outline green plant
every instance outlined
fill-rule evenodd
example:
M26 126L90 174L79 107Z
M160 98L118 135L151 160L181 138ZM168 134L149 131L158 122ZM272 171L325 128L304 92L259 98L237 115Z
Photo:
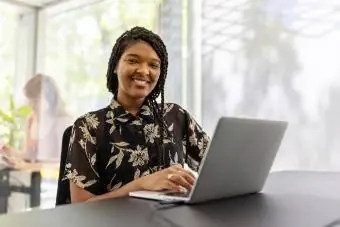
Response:
M5 140L4 142L14 148L18 148L22 145L24 133L24 125L25 119L31 114L32 110L28 105L24 105L17 107L15 103L14 98L12 94L8 95L9 106L8 110L0 109L0 124L1 128L0 133L2 133L0 136L1 139Z

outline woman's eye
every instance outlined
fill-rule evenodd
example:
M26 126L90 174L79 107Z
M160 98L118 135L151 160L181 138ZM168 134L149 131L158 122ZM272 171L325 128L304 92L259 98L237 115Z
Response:
M128 59L127 61L130 63L135 64L133 63L137 63L139 62L135 59Z
M150 64L150 65L153 69L157 69L160 68L159 64Z

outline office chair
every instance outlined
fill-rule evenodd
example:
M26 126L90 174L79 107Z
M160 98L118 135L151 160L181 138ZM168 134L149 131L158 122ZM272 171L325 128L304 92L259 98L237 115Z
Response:
M61 205L69 204L71 202L69 185L69 181L67 180L61 180L64 176L66 161L68 150L69 143L71 135L72 127L73 126L69 126L63 133L62 142L61 154L59 170L58 184L56 200L56 206Z

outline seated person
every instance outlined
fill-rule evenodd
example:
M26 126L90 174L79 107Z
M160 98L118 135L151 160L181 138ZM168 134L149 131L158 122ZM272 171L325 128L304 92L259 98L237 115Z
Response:
M196 169L206 149L209 139L190 114L177 104L164 104L164 86L167 74L168 64L168 57L166 47L158 35L142 27L135 27L120 36L114 45L108 65L107 78L107 88L114 96L109 106L93 112L89 112L75 121L71 135L64 179L70 180L71 203L116 198L127 196L129 192L139 190L150 190L154 191L165 190L181 191L185 189L190 190L194 182L195 178L191 172L183 167L186 162L192 169ZM161 95L160 105L156 100Z
M64 103L59 93L55 81L50 77L42 74L38 74L28 80L24 87L24 93L33 111L26 121L25 139L25 143L20 151L15 150L7 145L3 146L2 150L9 153L13 158L24 159L31 161L59 161L60 157L62 136L65 129L72 123L72 119L67 113L64 107Z

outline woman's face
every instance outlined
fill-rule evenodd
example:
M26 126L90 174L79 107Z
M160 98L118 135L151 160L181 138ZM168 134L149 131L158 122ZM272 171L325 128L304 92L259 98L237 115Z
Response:
M146 42L142 41L137 41L137 42L128 46L122 55L118 63L115 71L118 77L118 96L123 96L127 98L134 99L143 99L147 97L152 91L156 85L160 75L160 71L161 61L159 57L152 47Z
M38 111L39 113L40 105L40 95L39 97L33 98L28 98L28 103L33 110L33 111L37 113Z
M38 114L42 112L46 112L48 110L49 106L48 102L46 100L43 96L40 96L33 99L30 99L28 100L29 104L35 113Z

